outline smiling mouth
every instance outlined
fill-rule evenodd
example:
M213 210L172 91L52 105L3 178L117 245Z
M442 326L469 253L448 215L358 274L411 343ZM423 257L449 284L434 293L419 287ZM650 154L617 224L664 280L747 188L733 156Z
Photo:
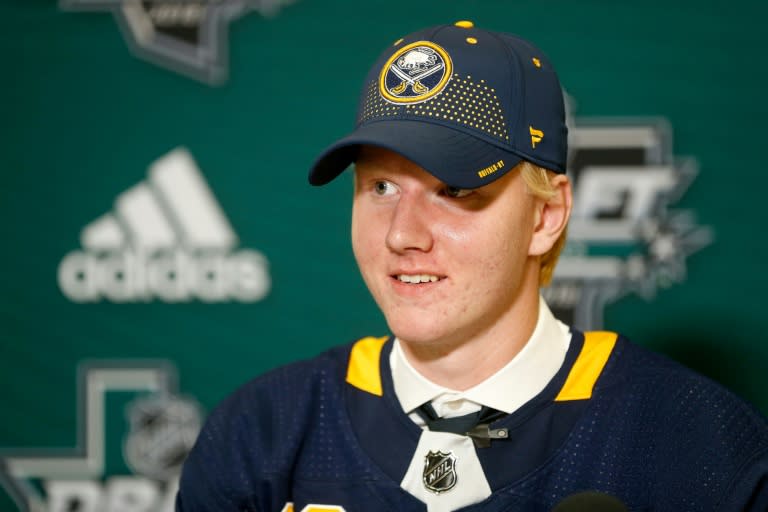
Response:
M432 283L442 280L444 276L433 275L427 274L398 274L393 276L393 277L401 282L409 284Z

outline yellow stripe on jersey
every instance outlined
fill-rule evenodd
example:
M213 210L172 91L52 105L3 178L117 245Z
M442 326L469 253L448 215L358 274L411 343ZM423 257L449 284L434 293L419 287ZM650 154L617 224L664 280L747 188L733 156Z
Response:
M584 332L584 343L580 353L555 401L583 400L591 398L594 386L604 367L615 345L618 335L612 332L600 331Z
M362 390L381 397L383 393L380 372L380 357L383 345L388 338L387 336L379 338L369 337L361 339L354 344L351 350L346 380L350 384Z
M300 512L345 512L345 509L342 507L334 505L325 505L307 504ZM281 512L294 512L294 507L292 502L286 503Z

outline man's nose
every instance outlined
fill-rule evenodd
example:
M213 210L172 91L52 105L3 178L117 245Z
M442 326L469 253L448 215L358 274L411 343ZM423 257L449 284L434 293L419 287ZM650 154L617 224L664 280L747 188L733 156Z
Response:
M431 250L433 243L433 236L430 226L433 219L430 219L429 210L424 203L424 199L417 196L406 195L401 196L393 212L389 229L386 240L387 247L395 253L404 253L411 250L425 252Z

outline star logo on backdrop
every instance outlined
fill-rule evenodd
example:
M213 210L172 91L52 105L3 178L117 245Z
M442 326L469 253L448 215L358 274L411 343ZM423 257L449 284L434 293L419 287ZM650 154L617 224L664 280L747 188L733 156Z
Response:
M169 361L138 361L126 360L83 363L78 372L77 445L70 448L13 448L0 450L0 484L14 501L21 512L164 512L173 510L181 466L202 427L203 411L195 399L177 394L178 379L175 367ZM126 421L122 438L108 429L108 418L115 418L115 401L126 400L124 411ZM124 472L115 471L115 455L110 447L122 440Z
M686 277L686 262L689 256L713 242L714 234L711 228L698 224L694 211L672 207L696 177L699 166L694 158L675 155L672 150L672 128L668 121L662 118L648 119L585 119L569 116L569 174L574 184L574 209L569 226L568 241L557 267L551 286L543 289L542 293L559 318L583 330L602 328L604 307L629 293L636 293L647 299L653 298L657 290L684 281Z
M103 11L112 12L132 51L139 57L182 74L212 85L219 85L226 81L228 73L228 31L229 23L251 11L256 11L266 17L275 16L282 6L295 0L60 0L60 6L63 10L78 11Z

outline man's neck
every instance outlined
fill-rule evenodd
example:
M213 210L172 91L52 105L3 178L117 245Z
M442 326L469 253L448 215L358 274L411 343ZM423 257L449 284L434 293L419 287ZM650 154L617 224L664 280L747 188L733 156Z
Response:
M537 323L539 308L538 288L535 293L526 295L516 302L513 308L505 313L489 329L455 340L437 340L432 343L411 343L406 340L400 339L404 355L415 370L432 382L453 390L464 391L482 382L500 370L520 352L531 336Z

